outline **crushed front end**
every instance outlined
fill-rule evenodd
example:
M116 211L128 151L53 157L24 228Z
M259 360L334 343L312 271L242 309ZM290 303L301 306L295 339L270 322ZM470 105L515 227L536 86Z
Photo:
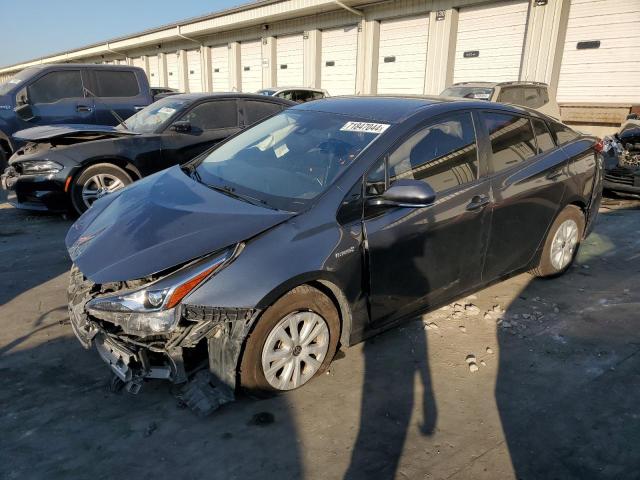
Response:
M241 347L257 314L256 309L244 309L190 305L182 302L183 298L231 260L237 252L237 248L192 263L170 272L132 281L97 284L86 278L76 266L72 266L68 291L69 313L74 333L83 346L88 349L94 346L103 360L129 392L138 393L145 379L161 379L180 384L188 382L196 372L208 371L207 380L203 385L202 374L198 374L198 386L188 385L183 390L185 403L202 413L207 413L234 398L237 368Z

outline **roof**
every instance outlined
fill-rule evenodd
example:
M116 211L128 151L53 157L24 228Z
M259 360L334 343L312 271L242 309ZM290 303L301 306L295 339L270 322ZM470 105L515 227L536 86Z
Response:
M465 82L453 83L452 87L458 86L479 87L493 87L497 86L520 85L529 85L544 86L548 86L548 84L542 82L532 81L513 81L495 82L479 81L477 82Z
M423 96L341 96L337 97L331 97L298 105L293 109L316 111L347 115L358 118L389 123L396 123L419 110L428 106L448 102L455 102L456 100L448 98Z
M132 70L142 70L142 68L135 66L123 64L106 64L84 63L46 63L44 64L33 65L25 68L25 69L38 70L42 70L51 68L60 69L67 69L90 68L94 69L117 70L125 70L123 69Z
M237 99L253 99L263 101L267 101L286 104L289 105L297 105L297 103L292 101L258 94L234 92L219 92L215 93L183 93L164 97L168 99L183 99L189 101L196 101L202 99L230 98Z

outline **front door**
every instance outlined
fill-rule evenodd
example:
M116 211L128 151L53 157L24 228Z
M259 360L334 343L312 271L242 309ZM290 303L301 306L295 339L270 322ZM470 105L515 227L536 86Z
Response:
M396 208L379 211L366 207L364 220L370 288L370 317L374 328L421 309L450 299L480 282L490 223L490 184L482 175L472 113L466 112L443 116L405 140L383 161L370 171L365 181L365 192L368 197L379 195L397 179L412 178L428 182L438 195L431 206L419 208Z
M93 99L84 95L83 81L80 69L74 70L51 71L40 77L27 87L27 97L31 109L32 117L24 127L25 129L31 126L72 123L94 123L94 108Z
M163 137L163 159L167 166L184 163L194 158L215 144L238 132L240 128L238 124L238 109L236 100L220 100L201 103L195 106L175 121L183 125L182 129L176 131L175 127L169 126ZM185 123L189 129L184 130Z
M545 122L538 119L500 112L483 112L482 121L488 133L491 145L492 191L493 196L491 238L487 252L483 278L487 281L495 280L527 266L544 240L546 233L558 212L564 193L567 174L565 168L566 156L562 150L556 147Z

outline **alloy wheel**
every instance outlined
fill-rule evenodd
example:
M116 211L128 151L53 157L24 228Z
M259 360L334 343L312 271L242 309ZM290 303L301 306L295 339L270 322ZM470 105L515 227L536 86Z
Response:
M570 263L573 258L578 241L578 225L574 220L568 219L561 224L555 234L553 239L550 251L551 263L556 270L561 271Z
M96 200L110 193L112 193L125 187L124 182L114 175L105 173L100 173L89 178L84 184L82 188L82 198L84 203L87 208L91 206Z

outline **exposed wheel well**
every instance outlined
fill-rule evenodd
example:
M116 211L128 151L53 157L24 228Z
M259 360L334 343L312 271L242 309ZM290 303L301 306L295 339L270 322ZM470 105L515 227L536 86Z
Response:
M349 345L349 338L351 330L351 312L348 303L341 290L334 284L325 280L316 280L307 283L323 293L332 301L338 312L340 323L340 344L345 345Z

